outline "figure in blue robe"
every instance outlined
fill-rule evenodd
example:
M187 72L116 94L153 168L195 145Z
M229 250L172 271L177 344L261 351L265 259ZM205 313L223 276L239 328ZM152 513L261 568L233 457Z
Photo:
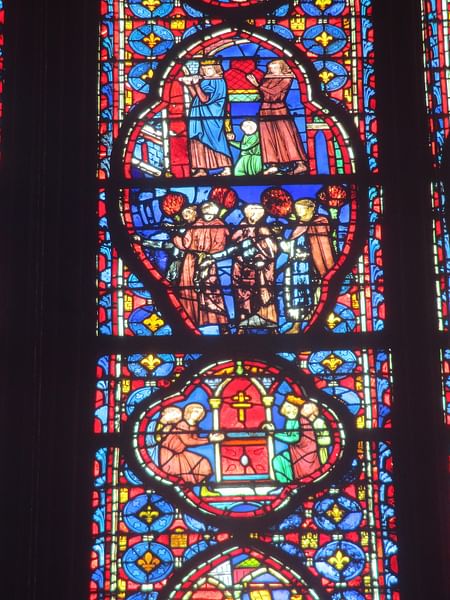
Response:
M199 75L182 77L181 81L187 86L192 99L188 117L188 130L191 160L191 166L194 176L200 176L207 175L209 171L220 170L220 175L231 175L231 169L232 163L230 150L225 130L225 122L227 99L227 89L221 66L215 62L208 61L200 67Z

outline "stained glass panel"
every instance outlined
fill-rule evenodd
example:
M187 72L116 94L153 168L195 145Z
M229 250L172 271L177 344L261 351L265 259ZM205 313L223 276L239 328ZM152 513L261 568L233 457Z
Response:
M294 333L308 330L311 325L336 333L381 331L385 316L381 254L382 201L380 188L354 185L363 172L378 173L373 60L373 36L370 3L301 2L294 9L284 4L269 15L245 20L246 29L224 29L224 22L188 5L176 6L170 2L127 3L103 1L100 48L99 179L131 179L133 186L111 190L107 216L101 220L101 236L114 240L107 252L113 274L129 269L131 277L111 278L105 300L109 313L120 315L116 323L101 315L99 333L119 335L169 335L170 314L154 296L167 295L183 322L196 333ZM205 238L201 227L203 203L214 201L219 235L212 246ZM196 78L204 85L224 95L212 112L198 97L192 99ZM251 257L244 247L265 223L272 234L261 240L261 252ZM198 252L206 252L222 262L194 271L192 262ZM199 136L221 139L219 147L205 153L196 146ZM266 281L257 284L251 262L265 262ZM253 207L243 210L249 204L263 205L264 213L256 211L256 229L245 228ZM235 182L213 185L200 180L229 173ZM300 269L292 254L309 254L309 261ZM141 281L147 296L145 303L134 298ZM289 140L285 150L275 150L277 135ZM250 185L248 177L267 177L267 185ZM192 299L203 286L202 312ZM254 288L238 298L237 286ZM330 175L342 175L339 184L329 184ZM369 244L364 248L363 241L370 223ZM342 290L331 299L329 286ZM241 263L247 276L239 276L237 263ZM122 297L127 299L128 310L120 306ZM280 98L273 104L273 86ZM308 216L306 199L314 213Z
M398 599L397 554L391 450L392 373L390 351L367 347L291 352L296 336L382 332L385 318L382 252L383 190L379 173L374 71L372 10L370 1L304 0L290 4L255 0L194 0L190 3L167 0L102 0L99 54L99 179L98 328L107 349L112 337L120 337L121 354L114 350L98 359L94 428L96 441L91 600L127 598L135 600L195 599L294 600L329 597L335 600ZM245 341L239 350L226 351L229 339ZM253 334L261 344L246 343Z
M3 0L0 0L0 133L2 129L3 113L3 96L4 66L3 49L4 41L3 37L4 17L5 19L4 10L4 5ZM1 134L0 137L1 140Z
M429 139L433 162L434 173L431 185L431 192L433 212L433 228L437 305L438 324L441 331L449 331L450 248L447 212L448 214L448 202L445 197L450 192L444 189L444 182L441 170L448 158L448 143L450 100L448 89L450 61L449 46L449 25L448 2L444 0L422 0L425 80L429 128Z
M443 403L444 417L446 425L450 426L450 350L446 349L441 352L442 381L442 397Z
M391 377L389 354L383 351L327 351L282 355L276 367L262 360L225 360L207 364L204 357L188 355L155 355L103 356L99 361L99 392L96 410L99 447L95 463L93 579L91 598L147 597L152 598L227 598L239 590L250 599L261 589L274 594L266 598L322 597L324 590L335 598L395 598L397 585L396 544L391 452L388 438ZM237 533L228 521L239 519L240 528L248 531L250 546L239 546ZM308 452L295 440L294 413L299 417ZM292 568L278 576L280 560ZM258 517L259 510L266 520L263 528ZM102 437L115 445L103 447ZM369 441L376 430L378 442Z

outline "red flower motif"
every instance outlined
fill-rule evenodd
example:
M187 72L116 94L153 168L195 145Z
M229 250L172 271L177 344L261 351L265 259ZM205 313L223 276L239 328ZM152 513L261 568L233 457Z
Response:
M285 217L292 213L293 207L293 200L291 195L281 188L272 187L263 192L261 199L262 204L269 215L276 217Z
M347 191L344 187L337 185L329 185L321 190L318 195L319 200L326 204L331 208L340 208L344 203L347 197Z
M163 198L161 202L161 209L163 214L169 217L173 217L181 212L186 204L187 199L185 195L181 193L173 192L168 192Z
M230 189L226 187L217 187L212 189L209 195L209 200L223 207L228 210L233 209L236 204L238 197L235 191Z

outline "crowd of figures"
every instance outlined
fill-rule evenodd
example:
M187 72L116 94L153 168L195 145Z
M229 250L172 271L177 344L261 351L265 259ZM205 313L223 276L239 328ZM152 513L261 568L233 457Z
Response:
M187 110L189 149L192 172L194 177L210 174L229 175L233 174L238 176L247 175L286 173L297 175L306 172L308 168L307 157L293 117L290 113L286 100L294 78L294 74L286 61L280 59L269 62L265 74L255 68L243 76L241 71L240 91L253 92L260 100L261 104L256 118L243 118L238 126L242 132L242 139L237 142L230 123L228 107L227 72L225 75L218 59L205 59L200 63L199 72L193 75L184 67L185 75L179 79L187 87L189 100ZM231 147L237 148L239 152L238 158L233 165Z
M167 193L160 202L161 211L166 217L159 225L158 233L147 237L142 243L153 256L165 256L164 276L170 281L182 307L196 327L216 326L222 333L252 331L301 331L302 323L310 318L320 299L322 280L335 264L339 250L336 235L336 222L329 216L319 198L301 198L295 201L283 188L268 188L261 194L260 203L239 203L241 207L233 212L238 215L230 224L225 216L236 207L238 200L235 190L221 187L211 189L207 200L200 204L188 204L186 196L178 192ZM344 198L346 190L341 187L339 193Z

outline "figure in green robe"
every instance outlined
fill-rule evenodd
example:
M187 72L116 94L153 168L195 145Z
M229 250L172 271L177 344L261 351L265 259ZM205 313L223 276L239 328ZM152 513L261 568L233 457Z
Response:
M331 441L325 422L319 415L319 410L317 404L312 402L306 402L301 398L289 393L279 409L280 414L286 418L283 429L275 432L272 423L263 424L263 429L280 441L288 445L288 449L278 452L273 459L273 468L276 481L284 483L291 483L295 481L310 480L311 476L320 471L321 464L327 460L327 447ZM318 421L316 428L312 423L313 419ZM319 447L324 450L319 459Z
M261 152L260 139L257 123L251 120L244 120L241 125L244 136L240 142L233 141L229 141L229 144L240 149L239 157L234 167L234 175L238 176L249 175L256 175L262 172L263 168Z

